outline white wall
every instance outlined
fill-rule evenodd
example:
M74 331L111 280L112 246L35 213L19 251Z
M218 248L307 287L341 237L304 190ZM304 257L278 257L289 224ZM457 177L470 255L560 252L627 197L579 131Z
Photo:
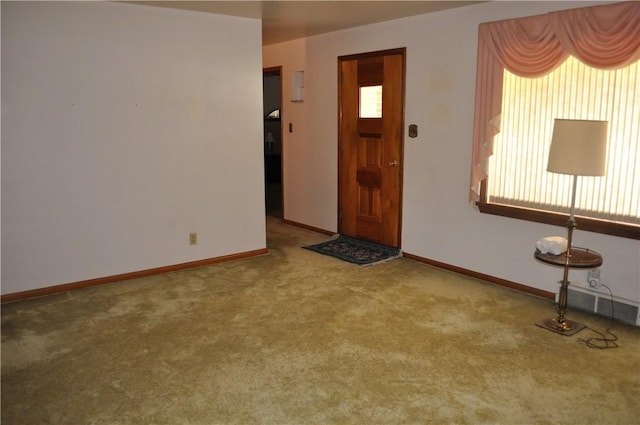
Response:
M74 2L2 2L2 290L4 294L266 248L262 151L262 119L261 22L257 20L118 3ZM198 245L189 246L189 232L198 232Z
M557 2L490 2L461 8L392 21L270 46L263 50L263 67L284 65L283 85L288 88L293 68L305 69L305 100L297 113L299 137L284 137L284 173L285 219L332 231L337 231L337 56L401 47L407 48L405 125L418 124L419 137L412 139L405 135L402 250L408 253L545 290L555 292L562 273L560 269L540 264L533 259L534 244L540 237L566 233L565 228L482 214L467 200L470 169L478 24L507 18L536 15L550 11L590 5L595 3ZM640 241L586 232L578 230L574 234L574 244L599 251L605 257L600 279L610 286L616 296L633 301L640 301ZM586 286L586 271L571 271L570 278L574 284Z

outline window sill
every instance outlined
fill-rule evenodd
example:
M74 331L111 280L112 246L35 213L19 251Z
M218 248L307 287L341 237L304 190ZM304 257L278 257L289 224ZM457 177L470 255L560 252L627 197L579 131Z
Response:
M480 202L476 203L481 213L489 214L548 224L566 227L568 220L568 215L532 209L522 208L499 204ZM626 238L640 240L640 226L629 224L625 224L581 216L576 216L577 229L581 230L610 235Z

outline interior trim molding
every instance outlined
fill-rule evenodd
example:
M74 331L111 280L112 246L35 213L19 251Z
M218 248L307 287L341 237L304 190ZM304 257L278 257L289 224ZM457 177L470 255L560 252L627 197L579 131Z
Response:
M440 268L492 283L545 298L551 300L555 300L555 293L543 290L493 276L481 273L433 260L408 253L403 252L403 257L416 261Z
M323 234L331 236L335 235L337 233L331 231L315 227L301 223L285 219L282 219L282 222L286 224L313 231Z
M111 283L149 276L164 273L209 265L224 262L267 254L268 250L265 248L233 254L160 267L144 270L91 279L41 288L2 295L0 298L0 303L5 303L17 301L80 289L88 287Z

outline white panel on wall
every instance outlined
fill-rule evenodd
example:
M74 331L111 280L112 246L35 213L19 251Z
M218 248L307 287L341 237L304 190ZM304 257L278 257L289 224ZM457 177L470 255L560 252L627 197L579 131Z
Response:
M292 95L291 100L294 102L300 102L304 100L304 71L294 71L292 75Z

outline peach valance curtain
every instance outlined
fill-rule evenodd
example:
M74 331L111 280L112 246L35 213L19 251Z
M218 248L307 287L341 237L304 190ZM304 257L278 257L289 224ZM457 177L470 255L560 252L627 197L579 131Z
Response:
M471 179L470 202L479 200L480 182L487 177L486 165L492 152L492 140L499 131L501 110L503 73L504 68L517 75L527 77L537 77L550 73L571 55L592 67L608 69L623 67L640 59L640 2L627 2L555 12L544 15L480 24L479 29Z

